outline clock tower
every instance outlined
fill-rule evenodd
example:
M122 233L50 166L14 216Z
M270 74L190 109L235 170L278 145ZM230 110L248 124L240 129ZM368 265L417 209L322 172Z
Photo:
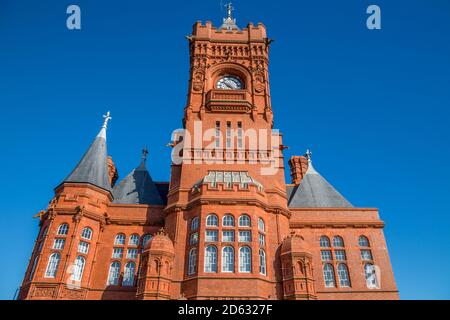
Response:
M282 280L279 276L279 248L282 241L289 233L289 213L287 203L281 139L281 135L273 129L273 119L268 68L270 40L263 24L248 24L246 28L239 29L229 7L228 14L220 28L214 28L211 22L197 22L193 27L192 35L188 36L190 52L190 74L188 96L183 119L184 130L174 137L173 159L179 157L180 161L173 161L166 213L166 229L174 241L175 252L185 252L176 256L172 289L176 292L181 292L189 299L257 299L282 298Z

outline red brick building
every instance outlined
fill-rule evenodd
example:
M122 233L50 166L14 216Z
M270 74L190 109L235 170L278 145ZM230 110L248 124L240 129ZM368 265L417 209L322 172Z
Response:
M355 208L314 169L309 151L305 156L294 156L288 161L292 184L286 184L281 135L274 130L268 67L270 41L263 24L252 25L239 30L230 12L220 29L198 21L193 27L192 35L188 37L191 61L188 97L183 119L184 129L174 134L170 182L154 182L145 166L146 152L138 167L117 183L118 174L113 161L107 154L106 135L109 113L100 132L70 175L55 190L55 195L46 210L40 212L40 230L20 292L20 299L330 299L399 299L383 232L384 224L375 208ZM198 139L199 126L204 134Z

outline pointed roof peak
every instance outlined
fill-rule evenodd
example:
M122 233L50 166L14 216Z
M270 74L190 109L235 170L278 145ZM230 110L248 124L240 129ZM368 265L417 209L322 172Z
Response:
M308 150L307 148L305 156L308 161L308 168L305 174L318 174L318 173L314 168L312 162L312 153L309 148Z
M89 183L106 190L111 191L111 184L109 179L107 157L106 132L109 120L111 120L110 113L109 111L104 117L104 123L99 133L91 144L88 149L72 172L69 175L63 182L85 183Z
M312 152L308 149L306 152L305 157L308 161L308 168L299 185L294 187L288 191L289 197L288 206L294 208L337 208L352 207L351 203L346 200L333 186L314 169L311 158Z
M108 112L104 115L103 114L104 121L100 131L97 136L97 137L102 138L106 140L106 133L109 121L113 119L112 118L110 115L110 111L106 111Z
M113 191L114 199L114 203L123 204L136 204L159 205L165 205L164 201L161 196L146 167L146 163L148 152L147 148L143 148L140 165L136 168L114 187Z

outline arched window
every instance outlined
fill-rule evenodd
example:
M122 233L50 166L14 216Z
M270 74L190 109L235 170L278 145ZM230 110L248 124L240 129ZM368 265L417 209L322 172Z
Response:
M199 219L198 217L194 217L191 222L191 231L196 231L199 227Z
M265 224L263 219L261 218L259 218L258 221L258 230L262 232L266 231L265 230Z
M145 234L142 238L142 246L144 249L147 244L152 238L153 237L149 234Z
M364 247L370 247L370 244L368 238L365 236L361 235L358 240L358 242L359 246Z
M348 269L346 265L342 263L340 263L337 268L339 281L339 286L342 287L350 287L350 282Z
M234 251L233 247L229 246L227 246L222 249L222 272L234 272Z
M233 227L234 225L234 217L231 215L228 214L223 217L223 221L222 225L226 227Z
M29 281L31 281L34 275L36 268L39 256L39 254L36 254L35 258L34 259L32 268L30 272L29 279Z
M59 253L54 253L50 255L45 275L46 278L55 278L60 261L60 259L61 257Z
M125 240L126 238L124 234L120 233L116 235L114 243L116 245L125 245Z
M75 260L72 271L72 274L71 279L75 281L81 281L84 269L85 264L85 260L83 257L79 256L75 259Z
M378 280L377 278L375 266L372 264L365 264L364 269L365 273L366 283L367 287L372 289L373 288L378 288Z
M334 269L332 265L330 264L325 264L323 268L323 274L325 283L325 287L330 288L335 287L336 285L335 280Z
M205 250L205 255L204 260L205 258L204 265L204 271L207 272L217 272L217 248L214 246L207 246Z
M344 247L344 241L342 237L338 236L334 236L333 239L333 246L336 247Z
M123 286L134 286L135 272L135 263L133 262L129 262L125 265L124 274L124 275L122 283Z
M320 239L320 247L325 248L329 248L330 246L330 241L328 237L326 236L321 236Z
M139 238L140 238L138 234L132 234L129 239L128 245L133 246L138 246L139 244Z
M243 273L251 272L251 251L250 247L246 246L239 248L239 272L245 272Z
M206 219L206 226L216 226L217 228L218 224L218 217L216 215L212 214L210 215L208 215Z
M107 285L117 285L119 284L119 280L121 265L119 262L112 262L110 266L108 278Z
M196 273L197 261L197 248L193 248L189 251L188 266L188 275L191 275Z
M82 231L81 237L88 240L91 240L92 236L92 229L88 227L85 227Z
M239 217L239 227L250 227L251 225L251 220L249 216L244 214Z
M259 252L260 271L260 274L266 275L266 255L264 250L260 249Z
M68 234L69 226L67 223L62 223L64 224L61 224L58 228L57 234L60 235L66 235Z

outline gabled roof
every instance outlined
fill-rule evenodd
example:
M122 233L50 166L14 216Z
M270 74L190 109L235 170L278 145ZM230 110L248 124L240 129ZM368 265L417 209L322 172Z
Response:
M141 161L143 162L113 188L114 203L121 204L136 204L159 205L165 205L165 203L145 166L145 161Z
M74 169L63 182L89 183L109 191L111 190L111 185L109 181L107 158L106 131L106 126L104 125L101 130L80 161Z
M315 170L310 159L308 160L308 169L299 185L295 186L287 186L288 207L295 208L346 208L353 207L350 202L345 199L334 187Z

